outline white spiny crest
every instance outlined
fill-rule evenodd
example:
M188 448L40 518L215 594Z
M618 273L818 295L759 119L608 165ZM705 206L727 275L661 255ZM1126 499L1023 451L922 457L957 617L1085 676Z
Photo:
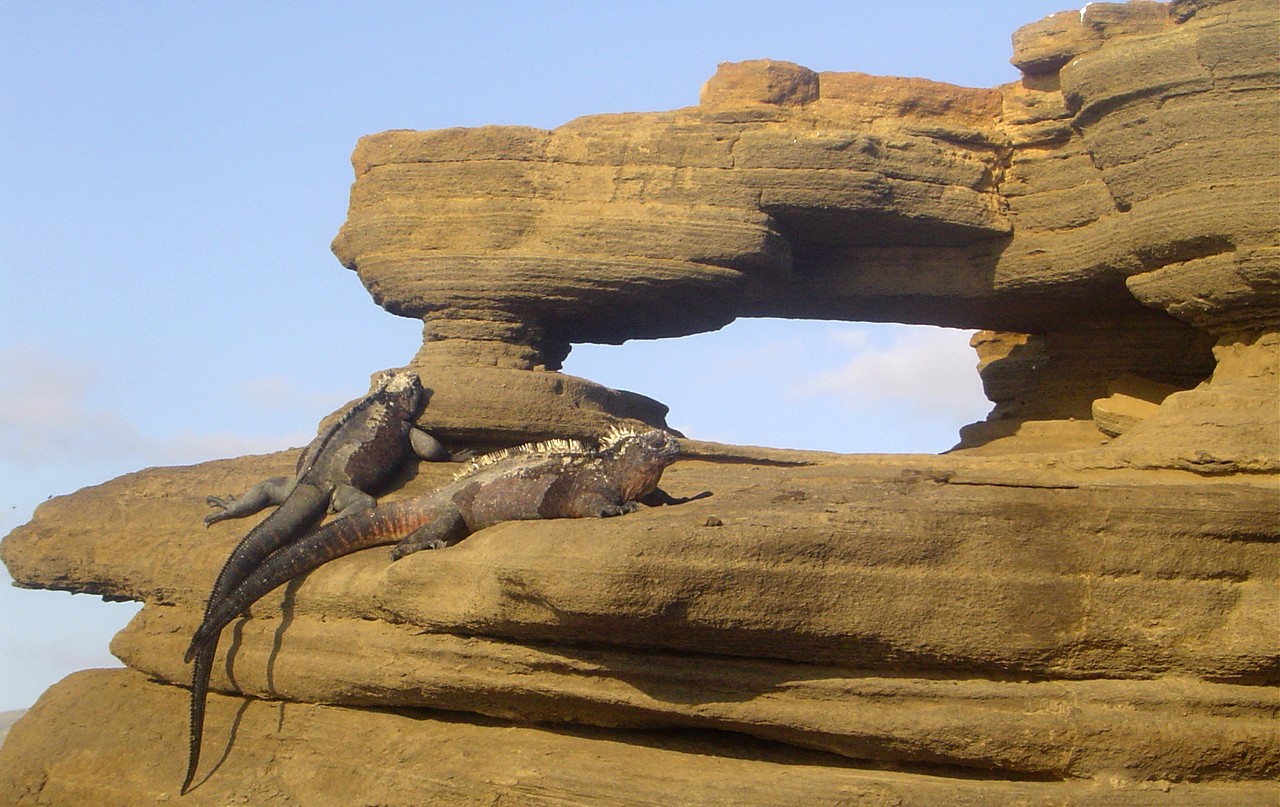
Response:
M580 456L589 456L595 453L594 449L578 440L558 438L545 441L528 443L513 447L501 449L476 457L469 462L453 476L454 480L469 476L482 469L498 463L511 457L521 455L554 454Z
M599 444L601 452L609 450L615 447L620 443L625 440L632 437L638 437L650 431L649 429L642 430L629 425L614 424L605 435L600 438Z

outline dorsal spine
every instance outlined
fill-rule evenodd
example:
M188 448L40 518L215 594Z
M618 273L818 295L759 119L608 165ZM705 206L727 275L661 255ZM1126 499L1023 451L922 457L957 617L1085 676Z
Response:
M581 457L589 457L596 453L595 449L581 441L573 439L553 439L547 441L533 442L488 453L472 459L454 475L453 480L461 479L472 475L480 470L501 462L511 457L523 455L559 455Z

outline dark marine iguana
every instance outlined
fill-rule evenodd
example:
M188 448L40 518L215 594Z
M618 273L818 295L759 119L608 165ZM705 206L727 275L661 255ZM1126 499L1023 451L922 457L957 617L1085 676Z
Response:
M473 459L451 482L422 497L385 504L337 519L274 552L209 611L194 636L186 657L197 656L197 674L202 660L207 660L203 676L197 675L193 691L192 753L184 793L194 775L199 747L194 705L207 696L208 670L220 631L257 600L281 585L343 555L371 547L394 543L393 561L418 550L445 548L484 528L508 520L609 517L633 512L642 500L665 504L681 503L656 487L664 470L680 454L677 441L664 431L615 428L594 448L575 440L554 440L495 452Z
M275 503L279 507L245 535L224 563L213 586L205 611L206 617L270 555L316 526L330 509L341 517L376 504L368 491L381 485L407 459L411 449L424 459L437 460L450 458L433 436L413 427L413 421L425 404L426 394L417 375L410 371L389 371L382 373L373 391L344 411L302 451L294 477L272 477L253 486L241 497L208 496L208 503L217 509L204 518L206 526L225 519L245 517ZM198 761L208 680L217 643L216 638L198 649L194 642L183 660L195 662L192 691L190 762L182 793L189 787Z
M424 406L426 395L416 374L410 371L383 371L371 392L345 410L305 448L299 458L294 477L272 477L254 485L243 496L209 496L206 501L217 510L204 518L206 527L223 519L247 517L273 504L280 506L241 540L219 571L205 613L213 608L221 597L238 585L264 558L320 522L327 510L343 515L374 506L375 500L368 491L385 482L413 450L428 459L439 459L443 450L431 435L413 427L413 420Z

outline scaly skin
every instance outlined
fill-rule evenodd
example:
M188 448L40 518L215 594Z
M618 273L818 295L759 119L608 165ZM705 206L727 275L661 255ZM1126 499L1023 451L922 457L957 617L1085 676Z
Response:
M205 518L206 526L225 519L248 516L273 503L280 506L240 541L220 570L211 593L206 612L254 570L269 555L320 522L328 508L344 514L371 507L375 501L367 491L377 486L408 457L410 446L408 436L414 417L422 410L425 394L415 372L385 372L374 391L347 409L327 430L310 443L300 456L294 480L277 477L260 482L239 498L209 496L209 504L218 509ZM185 660L190 661L195 649L194 645L188 649Z
M367 491L378 487L408 457L411 448L439 446L428 436L412 439L413 420L422 409L426 395L416 374L408 371L385 372L374 391L349 408L302 452L294 479L279 477L262 481L241 497L209 497L209 504L219 509L205 518L206 526L224 519L248 516L273 503L280 506L241 540L220 570L206 606L205 624L226 596L246 580L269 557L319 523L329 508L343 515L374 506L374 499ZM199 759L208 679L217 645L217 633L210 639L207 634L198 646L193 640L183 660L195 661L192 690L189 766L181 792L185 793L194 776Z
M555 441L504 451L476 459L447 485L420 498L387 504L340 518L274 551L208 610L190 645L197 661L192 692L192 747L184 794L196 770L209 674L221 630L252 604L282 584L311 571L333 559L365 548L394 543L393 560L420 550L448 547L478 530L504 521L549 518L611 517L635 511L637 502L656 493L663 503L679 502L656 489L664 469L679 455L678 443L664 431L615 430L606 436L598 450L573 441Z
M386 504L330 523L274 553L212 611L193 638L193 648L215 640L218 632L257 600L279 586L338 557L370 547L394 543L393 560L417 551L451 546L476 531L504 521L561 518L610 517L635 511L637 503L655 492L663 470L679 455L678 443L663 431L613 432L598 451L567 442L524 447L479 460L444 487L419 498Z

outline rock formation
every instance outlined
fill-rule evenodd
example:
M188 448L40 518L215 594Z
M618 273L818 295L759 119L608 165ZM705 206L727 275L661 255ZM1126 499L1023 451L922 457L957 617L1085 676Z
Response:
M770 60L724 66L705 86L698 107L663 113L587 117L550 131L513 127L382 133L362 139L353 158L356 176L349 215L333 247L389 311L424 319L424 345L413 363L438 385L430 418L440 431L474 439L478 404L491 431L599 431L602 414L654 420L661 412L630 398L609 398L576 380L515 370L557 368L573 342L611 342L713 330L740 316L771 316L933 324L1011 332L1044 356L1027 363L1019 350L984 371L1000 387L994 421L966 435L966 446L990 441L1025 421L1087 420L1113 380L1128 374L1186 391L1210 377L1215 340L1237 345L1276 327L1277 140L1273 10L1261 4L1138 3L1065 12L1017 32L1013 62L1025 72L1023 82L993 90L968 89L921 80L814 71Z
M927 323L984 329L973 341L993 413L945 456L847 456L686 443L687 456L663 477L672 494L712 497L608 520L511 523L480 532L454 548L389 563L385 549L344 557L263 600L229 630L214 675L206 742L209 761L188 802L494 803L775 804L1259 804L1280 772L1280 551L1280 72L1274 47L1280 19L1268 0L1092 3L1022 28L1013 38L1021 82L991 90L809 69L771 60L723 65L689 110L583 118L551 131L509 127L374 134L358 144L350 211L333 249L389 312L424 319L424 345L412 363L434 392L422 424L453 443L489 446L549 435L593 435L620 418L662 423L663 405L556 372L571 345L703 332L745 315ZM133 803L175 796L185 761L185 647L215 572L246 525L200 526L205 496L288 471L292 451L181 468L148 469L47 503L0 546L17 584L143 601L146 607L111 645L128 669L80 673L55 686L14 728L0 753L0 793L13 803ZM450 469L425 465L387 498L417 495L446 480Z

